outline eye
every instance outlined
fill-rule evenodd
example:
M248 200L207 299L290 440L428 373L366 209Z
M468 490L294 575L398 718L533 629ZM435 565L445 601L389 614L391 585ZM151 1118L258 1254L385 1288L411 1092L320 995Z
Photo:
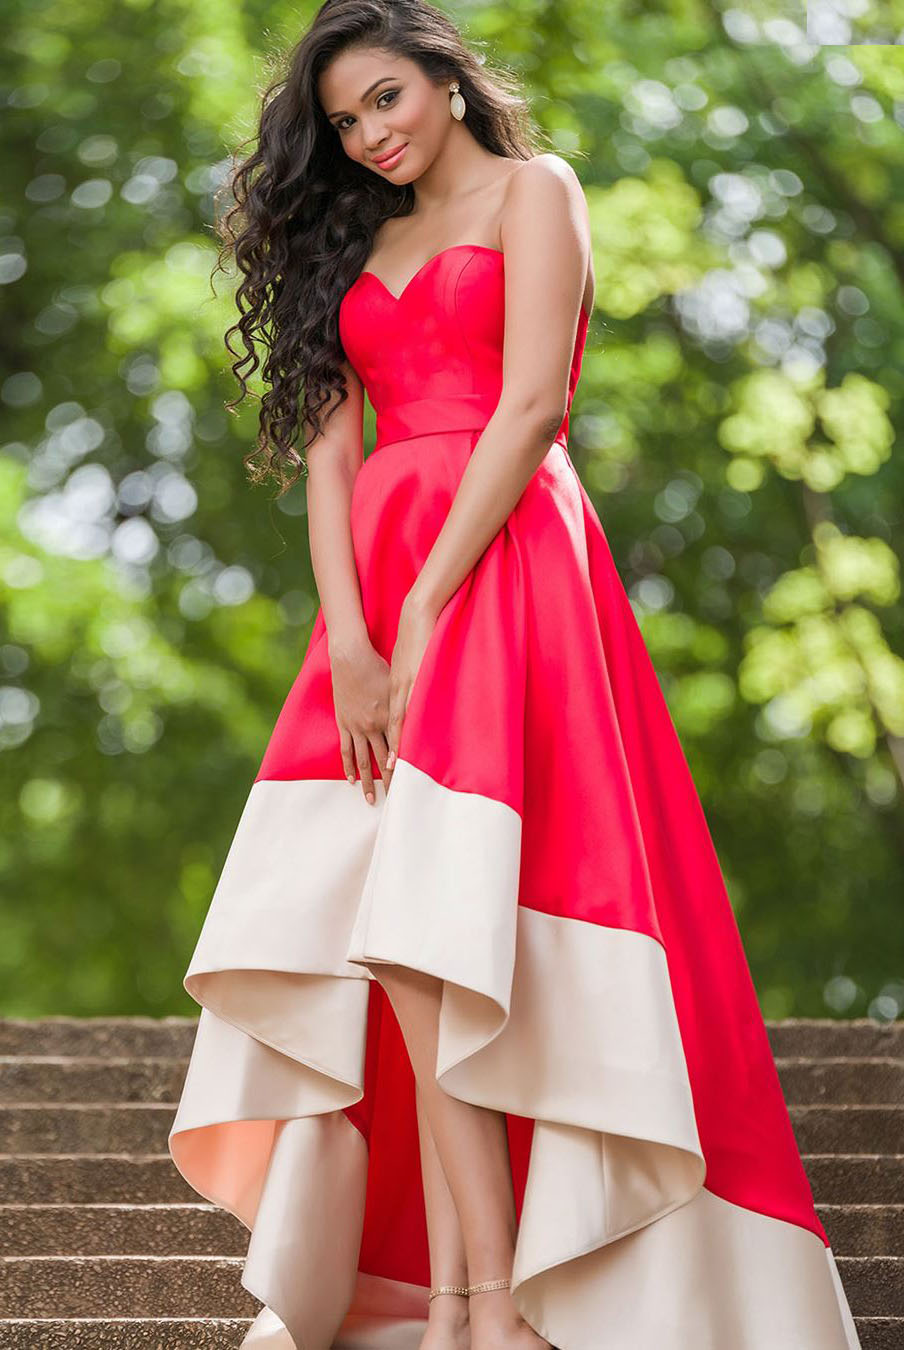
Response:
M377 106L380 106L380 102L384 97L391 96L394 100L399 91L395 90L385 90L377 97ZM349 119L343 118L335 123L336 128L342 132L348 128L343 124Z

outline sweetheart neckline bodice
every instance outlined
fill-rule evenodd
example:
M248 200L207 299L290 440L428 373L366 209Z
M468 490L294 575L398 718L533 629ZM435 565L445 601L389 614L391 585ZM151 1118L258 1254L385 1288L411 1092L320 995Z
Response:
M414 272L397 295L377 273L370 269L363 269L353 285L365 277L373 278L397 304L401 302L409 288L431 264L437 261L447 254L462 249L488 253L504 257L503 251L492 246L475 243L462 242L447 246L428 257Z
M449 245L429 256L409 278L398 294L392 291L385 281L372 269L363 269L348 289L346 295L364 278L370 278L378 284L390 299L396 303L401 303L410 287L417 281L430 265L440 260L447 254L460 250L474 251L497 256L502 260L504 266L504 251L495 247L478 243L461 242ZM579 324L582 319L589 323L590 315L583 303L582 299L579 316Z
M447 246L424 260L397 296L376 272L364 268L344 293L339 308L339 341L376 411L378 442L399 434L403 417L407 434L424 434L431 425L440 431L481 425L491 414L501 395L505 320L504 251L489 245L463 242ZM567 403L568 410L578 381L590 315L581 303L572 354ZM559 434L563 442L567 434L567 411Z

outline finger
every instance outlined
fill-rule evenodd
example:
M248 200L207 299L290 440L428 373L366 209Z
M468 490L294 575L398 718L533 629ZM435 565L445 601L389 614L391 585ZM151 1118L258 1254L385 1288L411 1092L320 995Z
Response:
M394 768L397 760L402 726L407 699L407 688L401 686L390 696L390 710L387 728L387 737L390 747L390 767Z
M355 737L355 746L362 786L366 799L371 802L375 802L375 795L373 787L373 778L370 764L369 743L365 735L358 733Z
M390 693L386 735L388 747L387 766L391 772L394 768L397 758L398 740L398 719L396 713L396 702L394 693Z
M346 727L340 726L340 750L344 773L349 782L354 783L356 775L352 738Z
M375 732L370 739L383 781L384 787L388 787L391 771L387 767L388 746L383 732Z

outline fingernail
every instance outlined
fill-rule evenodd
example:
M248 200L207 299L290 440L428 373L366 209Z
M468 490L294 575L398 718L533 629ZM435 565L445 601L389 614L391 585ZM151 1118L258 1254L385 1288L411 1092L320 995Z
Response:
M355 778L354 774L350 773L347 776L347 780L351 783L355 783Z
M394 765L395 759L395 751L389 751L387 758L387 767L390 768Z
M374 794L371 792L365 793L366 798L369 803L373 804L375 800Z

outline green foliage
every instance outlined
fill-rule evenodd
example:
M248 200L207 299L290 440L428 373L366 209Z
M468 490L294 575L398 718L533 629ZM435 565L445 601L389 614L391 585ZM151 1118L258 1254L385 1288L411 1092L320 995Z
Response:
M766 1015L837 1013L894 1017L904 1011L904 926L901 921L904 670L899 568L904 482L896 445L904 395L904 68L895 47L808 45L797 0L720 8L690 0L592 5L580 0L513 0L452 11L490 55L522 75L537 119L581 173L592 214L597 306L572 419L572 456L596 503L700 789ZM273 722L304 651L317 605L306 544L304 483L274 505L248 486L241 459L254 442L256 406L225 414L235 390L221 336L234 315L229 283L207 284L215 258L211 198L237 145L250 133L273 55L295 39L314 7L238 0L60 4L58 0L12 0L5 15L6 189L0 215L0 276L4 297L3 459L0 463L0 750L7 770L0 802L5 1014L193 1011L179 984ZM859 18L877 24L888 7L871 6Z

